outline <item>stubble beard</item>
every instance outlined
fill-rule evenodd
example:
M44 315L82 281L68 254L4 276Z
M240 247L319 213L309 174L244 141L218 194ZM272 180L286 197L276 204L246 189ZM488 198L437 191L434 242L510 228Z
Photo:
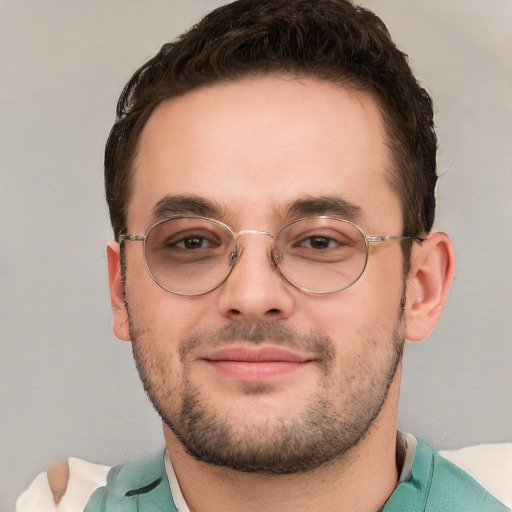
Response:
M365 437L382 409L402 358L404 344L403 331L403 300L393 330L385 340L366 339L367 354L335 364L336 349L332 340L323 334L313 333L302 335L291 328L275 322L263 323L252 327L244 322L235 322L225 327L212 331L197 333L184 340L180 346L180 355L183 371L180 383L152 350L147 330L137 325L127 305L134 358L144 388L155 409L188 453L199 461L244 472L280 475L309 471L341 458ZM190 381L186 355L205 342L210 347L240 340L256 344L264 341L278 345L316 351L322 378L318 391L295 418L258 419L257 423L240 425L213 409L200 389ZM371 359L371 348L378 348L383 343L387 344L386 361ZM249 385L244 389L247 395L267 392L264 385ZM335 370L343 373L340 379ZM343 397L341 405L337 400ZM337 390L333 395L333 385Z

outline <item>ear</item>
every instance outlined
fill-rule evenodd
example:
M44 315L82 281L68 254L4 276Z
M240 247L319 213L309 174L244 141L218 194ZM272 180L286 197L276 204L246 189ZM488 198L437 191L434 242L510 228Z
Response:
M124 341L130 341L130 337L128 317L126 306L126 298L122 281L120 244L112 240L106 247L108 267L109 284L111 301L112 319L112 326L114 334L120 339Z
M452 241L445 233L438 232L429 234L426 240L419 246L414 247L411 256L411 272L408 279L407 292L405 338L410 341L420 341L427 337L434 328L440 318L446 302L455 267L455 260Z

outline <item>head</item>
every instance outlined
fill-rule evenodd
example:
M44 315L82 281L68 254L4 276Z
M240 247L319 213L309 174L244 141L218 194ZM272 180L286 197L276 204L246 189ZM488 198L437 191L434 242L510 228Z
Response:
M280 73L324 80L352 90L363 91L371 95L381 109L393 162L388 178L401 200L404 234L416 237L431 231L435 215L436 155L437 148L431 99L415 78L407 62L407 57L395 46L382 20L366 9L354 6L347 0L239 0L215 10L175 41L164 45L158 54L139 69L128 82L118 102L117 118L108 140L105 155L105 184L112 225L116 236L126 229L126 210L132 191L133 162L137 152L140 135L152 113L164 100L180 96L204 86L238 80L244 77Z
M111 132L106 149L106 186L114 233L144 234L153 223L172 215L202 215L230 226L240 237L242 249L227 281L205 295L180 296L160 288L147 273L141 248L133 241L109 244L108 255L115 334L132 342L136 363L147 392L163 420L169 440L200 460L246 472L287 473L313 469L346 455L373 431L395 434L403 339L421 339L432 329L440 315L454 267L449 240L442 234L430 234L422 245L394 238L429 234L433 220L436 146L430 100L413 76L402 53L394 46L382 22L374 15L343 0L239 0L213 12L141 68L125 87L118 106L118 119ZM314 295L294 286L281 276L269 248L271 235L300 217L325 216L344 217L360 225L368 235L393 235L391 242L370 247L368 266L356 284L338 293ZM194 225L191 236L172 243L180 252L190 242L215 246L211 232ZM328 228L306 233L293 247L308 248L312 238L331 243L337 239Z

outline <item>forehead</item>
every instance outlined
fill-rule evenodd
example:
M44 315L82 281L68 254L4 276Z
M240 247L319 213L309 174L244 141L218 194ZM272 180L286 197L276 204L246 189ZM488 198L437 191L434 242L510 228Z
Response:
M331 83L312 79L281 76L262 76L206 87L164 102L153 113L142 133L135 161L133 187L128 210L128 226L148 224L154 215L156 205L167 195L206 198L226 217L247 214L252 218L283 214L289 205L301 198L339 197L357 206L365 217L394 214L399 210L398 198L390 188L388 180L391 162L383 120L376 102L366 93L346 89Z

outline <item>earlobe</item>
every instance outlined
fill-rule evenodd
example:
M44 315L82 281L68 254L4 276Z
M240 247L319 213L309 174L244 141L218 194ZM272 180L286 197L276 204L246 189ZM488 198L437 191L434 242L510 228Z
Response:
M111 241L106 248L108 267L109 284L111 301L112 319L112 326L114 334L120 339L124 341L130 341L130 337L128 317L126 306L126 298L122 278L120 246L117 242Z
M452 241L444 232L431 233L421 245L414 248L411 257L411 272L408 279L407 290L406 321L405 338L410 341L420 341L427 337L434 328L440 318L445 305L453 276L455 267L455 260Z

